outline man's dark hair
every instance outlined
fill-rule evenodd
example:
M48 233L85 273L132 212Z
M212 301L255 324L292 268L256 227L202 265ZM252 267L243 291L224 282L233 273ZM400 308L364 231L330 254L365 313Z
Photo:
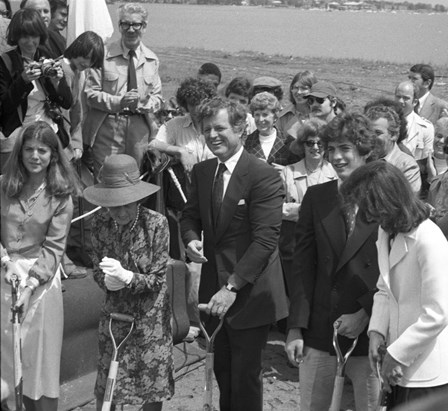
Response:
M245 107L239 103L235 103L230 101L225 98L218 96L213 97L213 98L203 101L199 109L199 117L202 124L204 119L209 118L215 116L222 110L227 110L228 115L229 123L233 129L237 132L243 132L246 126L246 120L247 112Z
M434 79L435 77L433 67L427 64L416 64L410 68L410 72L416 73L420 74L424 82L430 80L429 89L429 91L432 87L434 83Z
M50 5L51 15L53 16L57 9L62 8L68 8L67 0L49 0Z
M321 139L327 147L329 142L338 142L347 139L357 148L359 155L365 156L371 153L375 145L376 139L376 135L372 127L370 120L363 114L354 112L344 112L331 120L322 132Z
M234 77L230 82L227 87L225 92L225 96L227 97L232 93L243 96L249 99L252 85L249 79L248 79L244 77Z
M198 105L204 100L212 97L216 95L216 89L210 82L195 78L191 77L182 81L176 93L177 103L184 109L188 111L188 104L193 105Z
M222 74L219 68L216 64L212 63L205 63L199 68L198 73L199 75L203 75L210 74L215 75L219 78L219 83L221 82Z

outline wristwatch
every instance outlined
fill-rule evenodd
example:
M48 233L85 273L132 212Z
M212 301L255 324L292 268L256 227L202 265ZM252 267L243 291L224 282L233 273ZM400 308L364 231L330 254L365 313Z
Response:
M225 287L228 291L235 293L239 292L238 291L236 288L231 285L232 284L227 283Z

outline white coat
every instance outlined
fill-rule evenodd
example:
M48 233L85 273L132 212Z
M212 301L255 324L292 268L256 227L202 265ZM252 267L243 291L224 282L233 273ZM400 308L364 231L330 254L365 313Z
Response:
M389 252L389 235L380 227L377 244L380 275L377 286L379 290L375 295L369 331L376 331L386 337L389 352L392 357L403 365L404 376L400 385L406 387L433 387L448 383L448 243L441 231L432 221L426 220L407 234L400 233L396 237Z

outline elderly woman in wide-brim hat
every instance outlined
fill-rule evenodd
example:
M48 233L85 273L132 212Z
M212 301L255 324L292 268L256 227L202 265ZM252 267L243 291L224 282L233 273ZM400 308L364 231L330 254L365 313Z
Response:
M156 186L139 180L139 172L136 161L128 155L114 155L107 158L99 175L100 183L85 189L84 196L89 202L104 207L94 218L92 229L92 260L94 264L94 279L106 293L99 325L99 351L98 374L95 389L97 400L97 409L101 409L113 349L108 327L110 312L131 315L135 320L135 328L120 355L120 360L113 402L120 405L126 404L142 406L144 411L161 410L163 401L169 399L174 391L172 350L171 311L165 276L168 260L169 232L166 218L157 212L145 208L138 203L160 189ZM113 321L115 341L121 341L129 330L129 324Z

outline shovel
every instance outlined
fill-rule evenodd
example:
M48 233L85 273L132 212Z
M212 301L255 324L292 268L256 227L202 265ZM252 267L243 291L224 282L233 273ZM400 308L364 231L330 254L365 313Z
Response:
M134 318L132 316L118 313L111 313L109 321L109 332L113 345L113 354L109 370L105 391L102 407L101 411L110 411L112 403L115 385L119 362L117 360L118 352L119 350L130 336L133 330L135 322ZM130 328L128 333L120 343L117 347L117 345L112 331L112 324L113 320L121 321L131 323Z
M22 364L21 341L21 328L20 319L22 307L17 308L16 304L18 296L18 292L20 281L17 274L12 274L11 278L12 312L13 336L13 353L14 375L14 387L15 395L16 411L23 411L23 385Z
M224 316L222 316L218 325L214 331L211 336L208 334L202 321L200 321L199 325L202 332L205 338L206 342L205 376L204 399L202 411L213 411L213 376L214 354L214 341L216 336L220 330L223 324ZM202 309L201 305L199 305L199 309Z
M358 340L358 338L355 338L351 346L344 356L339 346L338 337L337 326L338 325L334 324L333 341L333 345L335 349L337 357L337 370L334 385L333 393L330 407L328 411L339 411L341 403L343 391L345 376L345 367L348 359L351 354L355 348Z

